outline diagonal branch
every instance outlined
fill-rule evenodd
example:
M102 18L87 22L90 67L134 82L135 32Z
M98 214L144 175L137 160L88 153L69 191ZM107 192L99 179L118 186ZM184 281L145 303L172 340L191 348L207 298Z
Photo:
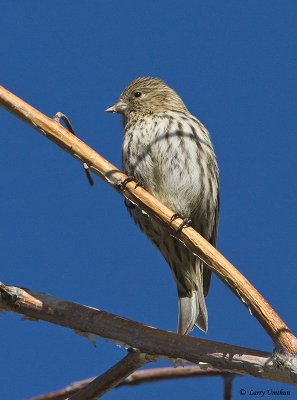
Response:
M104 373L96 378L72 395L68 400L95 400L103 396L106 392L119 385L124 379L141 366L146 363L153 360L153 358L134 350L130 350L126 356L115 365Z
M10 112L26 122L80 161L87 164L91 170L121 192L124 196L134 203L151 217L157 220L173 235L183 242L189 249L206 263L209 267L233 292L247 307L260 323L273 340L278 350L293 354L297 354L297 339L278 315L262 296L240 272L221 254L191 227L184 228L180 234L177 229L183 220L177 219L171 223L173 212L166 207L141 187L136 187L134 182L128 183L123 190L119 190L118 182L126 180L127 176L72 134L55 121L49 118L16 96L0 86L0 104Z
M37 320L39 319L67 327L79 332L90 339L96 335L113 341L127 348L132 348L147 355L164 357L175 361L184 360L195 364L204 363L209 364L222 371L268 379L297 385L297 360L294 356L282 358L278 355L274 355L264 352L223 343L194 338L160 330L93 308L55 298L45 294L33 292L29 290L11 286L0 283L0 309L15 312Z
M230 375L230 373L220 371L211 367L205 368L198 366L186 366L182 367L173 367L153 368L135 371L116 387L123 386L140 385L142 384L174 379L208 377L226 377ZM91 378L72 383L66 387L57 391L32 398L31 400L64 400L84 387L91 382L95 378Z

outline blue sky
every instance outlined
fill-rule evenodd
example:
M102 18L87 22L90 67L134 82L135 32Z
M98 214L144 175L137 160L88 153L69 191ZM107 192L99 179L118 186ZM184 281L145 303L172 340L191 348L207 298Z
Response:
M296 332L296 149L296 3L292 1L174 1L60 1L42 2L29 0L25 1L1 1L0 32L1 84L49 116L60 110L69 116L79 136L115 165L121 166L122 125L119 117L102 112L116 100L127 83L139 76L154 76L162 78L180 94L187 106L209 129L219 162L221 181L221 209L218 248L246 276L271 304L292 330ZM96 177L94 189L88 185L79 163L7 112L0 110L1 148L0 168L2 192L0 200L1 281L92 306L153 326L174 331L177 323L177 299L175 286L168 267L159 254L129 218L120 195ZM73 381L100 374L123 356L125 352L111 343L99 339L95 348L85 339L66 329L41 322L22 321L19 315L2 313L0 321L2 372L0 376L0 398L19 400L60 388ZM197 329L191 335L269 351L273 348L271 340L243 305L215 276L207 300L209 315L209 331L207 337ZM218 378L159 383L113 391L106 395L106 399L137 399L168 398L175 400L195 395L202 398L222 398L222 380ZM234 387L234 399L241 398L240 389L286 389L296 396L297 389L281 384L249 378L237 378Z

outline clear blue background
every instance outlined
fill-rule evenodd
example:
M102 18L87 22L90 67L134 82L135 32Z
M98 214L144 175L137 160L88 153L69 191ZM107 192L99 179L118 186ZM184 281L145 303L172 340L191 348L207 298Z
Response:
M105 108L113 104L127 83L139 76L154 76L162 78L180 94L189 108L210 130L221 172L221 212L218 248L260 291L293 331L297 332L296 309L296 114L296 2L267 0L141 1L28 1L2 0L1 4L0 29L0 76L4 86L49 116L61 110L69 116L79 136L106 158L121 167L122 126L120 118L103 112ZM174 331L177 323L177 302L175 286L166 263L129 218L120 196L97 177L94 189L89 186L79 163L13 116L0 110L1 190L0 206L1 280L8 284L21 286L99 308L152 326ZM41 322L21 321L20 315L2 313L0 334L1 354L0 399L20 400L63 387L73 381L100 374L123 356L125 352L111 343L99 339L96 349L85 339L64 328ZM244 306L215 276L207 299L210 321L207 337L196 329L192 335L269 351L273 349L271 340ZM223 383L220 378L164 382L115 390L106 395L106 399L202 398L222 398ZM297 395L296 387L250 378L237 378L234 385L234 399L240 398L239 388L262 390L273 388L291 390L291 398Z

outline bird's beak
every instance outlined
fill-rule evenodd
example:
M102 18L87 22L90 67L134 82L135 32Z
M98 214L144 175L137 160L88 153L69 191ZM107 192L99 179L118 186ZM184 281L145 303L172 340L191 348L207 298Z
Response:
M117 113L124 114L125 110L127 109L127 105L121 100L119 100L116 104L110 107L105 110L107 112Z

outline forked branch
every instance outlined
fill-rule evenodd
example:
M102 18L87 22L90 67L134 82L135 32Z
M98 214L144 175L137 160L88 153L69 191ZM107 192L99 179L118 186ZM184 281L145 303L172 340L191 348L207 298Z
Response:
M117 387L129 385L128 386L138 385L166 380L190 378L213 377L221 377L225 378L230 376L230 373L226 372L222 372L214 368L210 367L205 368L197 366L186 366L182 367L172 367L154 368L139 370L133 373L123 381ZM72 383L65 388L30 399L32 400L64 400L80 390L93 381L94 378L89 378L84 380Z
M261 378L297 385L297 361L295 356L282 358L278 355L241 347L182 335L157 329L90 307L57 299L46 294L33 292L29 290L11 286L0 283L0 309L25 315L30 319L46 321L70 328L91 340L97 336L111 340L125 348L132 349L151 356L164 357L173 360L174 362L184 360L194 364L203 365L207 371L208 364L224 372L231 372L235 374L250 375Z
M126 357L121 360L115 365L104 373L93 380L72 395L68 400L95 400L103 396L106 392L119 385L123 380L137 369L146 363L154 359L148 356L137 351L131 349L128 353Z

